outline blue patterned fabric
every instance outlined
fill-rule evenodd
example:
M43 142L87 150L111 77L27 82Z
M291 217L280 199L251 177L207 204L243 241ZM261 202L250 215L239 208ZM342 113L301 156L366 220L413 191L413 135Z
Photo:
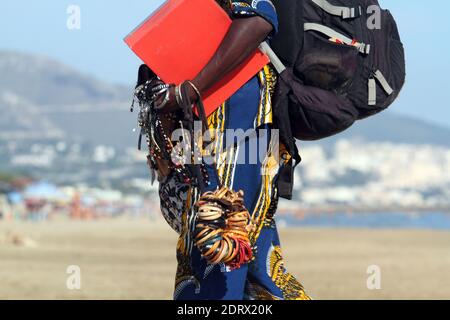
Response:
M223 265L208 265L196 247L192 246L189 257L178 251L177 256L179 264L174 298L178 300L277 300L290 299L308 299L301 284L290 274L285 269L276 225L273 216L276 209L275 196L267 189L267 177L260 173L264 165L260 160L255 164L248 164L250 155L249 146L256 138L261 146L269 146L271 141L270 131L263 131L269 127L264 127L257 130L255 135L236 144L234 148L238 150L235 159L239 159L239 154L243 154L246 162L235 166L232 175L231 181L227 183L226 173L221 175L223 182L233 189L245 191L244 201L249 212L253 212L253 218L258 220L258 231L252 237L254 259L249 263L235 270L229 270ZM269 198L265 200L267 206L261 206L261 194L269 191ZM184 237L182 236L179 242L183 243Z
M264 18L271 23L274 29L273 34L278 31L278 20L276 10L273 4L270 0L244 0L242 1L232 1L232 11L233 15L237 17L258 15Z

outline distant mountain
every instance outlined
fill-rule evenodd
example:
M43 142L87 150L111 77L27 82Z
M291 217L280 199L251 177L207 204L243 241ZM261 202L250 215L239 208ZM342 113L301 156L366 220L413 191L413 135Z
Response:
M128 112L131 101L131 89L124 86L108 84L86 75L80 73L52 59L42 56L12 52L0 52L0 110L1 114L0 123L0 139L36 139L40 140L51 139L60 139L80 141L88 141L94 144L105 144L121 147L136 143L136 134L131 131L136 123L136 116Z
M132 131L136 124L136 114L129 113L129 106L131 102L131 88L105 83L83 74L47 57L21 53L0 51L0 140L29 139L59 139L85 141L95 144L105 144L121 148L129 146L134 147L137 141L137 133ZM334 143L338 138L348 138L372 141L388 141L397 143L428 144L450 146L450 129L403 116L391 111L387 111L379 115L355 124L352 128L342 134L319 142L325 145Z
M51 121L45 114L43 114L40 107L20 96L7 92L0 92L0 140L10 140L35 139L45 140L46 139L60 139L65 138L65 131L56 124Z
M56 61L44 56L26 54L14 52L0 52L0 94L5 93L13 94L40 106L80 105L79 104L108 102L120 100L123 101L129 98L130 94L129 89L123 86L106 84L97 80L92 77L81 74L74 70Z

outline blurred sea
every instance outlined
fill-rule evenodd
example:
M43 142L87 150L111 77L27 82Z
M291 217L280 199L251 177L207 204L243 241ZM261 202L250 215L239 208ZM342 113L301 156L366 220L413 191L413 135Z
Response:
M393 229L422 229L445 230L450 230L450 213L434 212L407 213L399 212L377 212L375 213L326 213L318 215L316 214L307 214L302 217L286 214L278 217L277 222L280 226L299 227L320 227L363 228L384 229L388 228Z

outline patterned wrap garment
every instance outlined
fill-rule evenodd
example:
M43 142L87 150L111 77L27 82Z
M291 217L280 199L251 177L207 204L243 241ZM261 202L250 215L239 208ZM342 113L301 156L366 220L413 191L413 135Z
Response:
M303 287L285 268L276 224L273 218L277 207L278 196L275 182L280 165L289 159L289 155L279 156L283 151L270 131L272 120L272 110L271 97L276 81L276 74L268 64L215 111L209 118L209 127L212 132L213 153L222 185L234 190L243 190L245 194L244 201L257 228L249 234L253 247L254 258L250 263L231 271L223 265L208 265L193 243L192 234L195 222L195 215L192 204L199 198L199 191L189 185L184 185L177 176L171 175L160 183L161 208L165 218L172 228L180 234L177 249L178 266L176 276L174 299L187 300L211 299L215 300L270 299L306 300L310 298L305 294ZM234 18L259 15L272 24L276 34L278 26L276 11L270 0L252 0L240 1L216 0ZM241 138L230 138L226 133L227 129L241 130L247 134ZM219 183L211 178L209 189L214 191ZM207 166L208 172L215 169L211 166ZM215 177L211 171L209 177Z

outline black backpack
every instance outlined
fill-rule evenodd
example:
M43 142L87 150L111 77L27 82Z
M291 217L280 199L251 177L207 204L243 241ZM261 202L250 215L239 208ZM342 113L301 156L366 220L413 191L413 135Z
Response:
M270 45L273 52L265 45L266 50L279 73L279 79L274 96L274 120L280 131L280 139L299 163L300 159L294 140L317 140L337 134L350 127L355 121L377 114L391 105L397 97L405 82L405 59L404 50L394 18L388 10L382 10L377 0L271 0L277 10L279 22L279 33L271 40Z

